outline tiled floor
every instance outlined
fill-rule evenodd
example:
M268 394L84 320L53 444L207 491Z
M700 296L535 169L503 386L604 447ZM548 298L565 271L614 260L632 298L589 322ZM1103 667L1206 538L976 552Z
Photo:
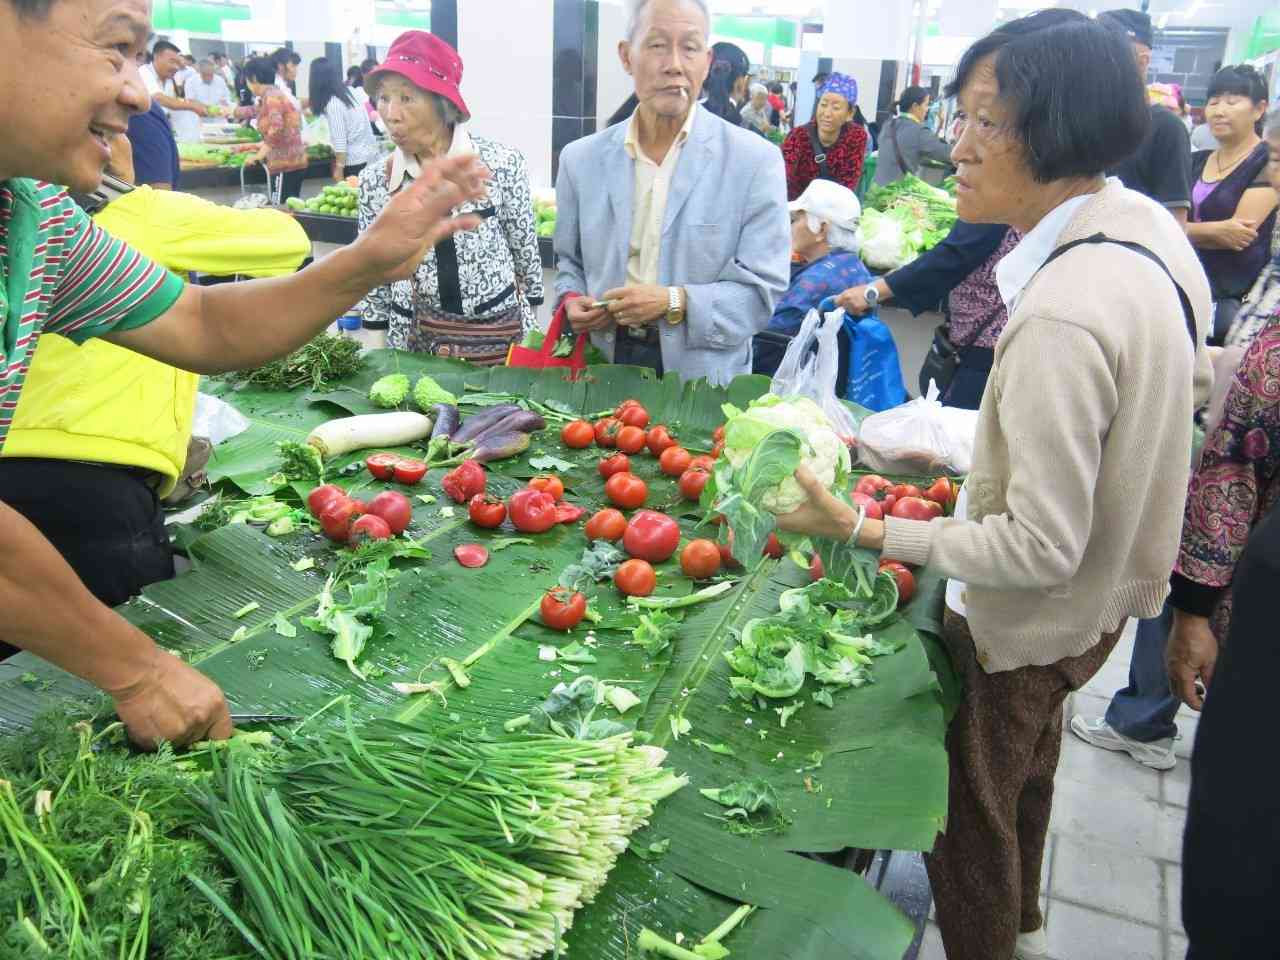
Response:
M1180 919L1181 844L1189 782L1189 758L1198 716L1184 707L1177 720L1182 738L1174 744L1180 761L1173 770L1162 774L1139 765L1123 754L1112 753L1087 745L1065 729L1073 712L1096 716L1104 712L1112 692L1125 685L1136 623L1132 623L1099 675L1066 703L1062 754L1055 784L1055 796L1043 886L1047 932L1052 960L1182 960L1187 949ZM919 954L920 960L946 960L938 929L929 922Z

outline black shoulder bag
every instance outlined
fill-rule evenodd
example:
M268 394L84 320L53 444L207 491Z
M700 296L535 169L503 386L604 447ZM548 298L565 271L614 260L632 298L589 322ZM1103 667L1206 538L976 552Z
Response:
M829 167L826 150L822 145L818 136L815 124L810 123L806 128L818 168L818 175L816 179L832 181L836 180Z

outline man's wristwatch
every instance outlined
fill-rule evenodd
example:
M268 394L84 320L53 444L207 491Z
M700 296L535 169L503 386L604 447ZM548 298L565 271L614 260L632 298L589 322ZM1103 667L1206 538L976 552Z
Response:
M681 288L673 286L668 288L669 299L666 317L668 324L674 325L678 324L684 319L685 311L683 300L683 294Z
M874 283L867 286L864 294L864 298L869 307L873 309L877 306L880 298L879 292Z

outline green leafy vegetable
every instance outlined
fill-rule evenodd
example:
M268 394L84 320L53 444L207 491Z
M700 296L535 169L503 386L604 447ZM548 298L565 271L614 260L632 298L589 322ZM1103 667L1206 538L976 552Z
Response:
M659 609L648 613L641 614L639 625L633 629L631 643L641 647L651 657L657 657L667 649L675 638L682 623L681 616L671 614L663 610Z
M287 441L278 443L281 464L280 471L289 481L305 481L322 483L324 479L324 465L319 451L313 445Z
M594 583L608 580L627 558L625 554L608 541L598 540L587 547L578 563L566 567L559 576L558 584L565 588L580 591Z
M334 657L346 663L352 674L363 680L367 677L356 665L368 641L374 636L376 619L385 612L389 591L389 584L396 574L390 570L388 561L384 558L373 562L364 568L364 580L348 584L346 600L335 599L333 576L326 583L314 615L302 618L302 624L316 632L332 636L331 649Z
M418 379L413 389L413 399L418 408L425 413L430 412L435 404L457 405L458 399L454 394L444 389L433 378L424 375Z
M233 382L244 382L266 390L283 391L306 387L313 391L330 390L339 381L358 374L364 365L361 343L345 337L321 334L307 344L283 358L271 361L256 369L228 374L226 378Z
M735 587L735 581L721 581L712 585L687 595L679 597L664 597L656 596L640 597L632 596L627 598L628 606L650 610L666 611L687 608L719 598Z

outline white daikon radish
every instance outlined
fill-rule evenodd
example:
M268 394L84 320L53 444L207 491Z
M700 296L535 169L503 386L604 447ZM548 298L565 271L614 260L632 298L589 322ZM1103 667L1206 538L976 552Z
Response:
M411 412L390 412L356 416L331 420L315 428L307 438L307 443L316 448L324 460L364 449L402 446L428 437L432 429L432 420L425 415Z

